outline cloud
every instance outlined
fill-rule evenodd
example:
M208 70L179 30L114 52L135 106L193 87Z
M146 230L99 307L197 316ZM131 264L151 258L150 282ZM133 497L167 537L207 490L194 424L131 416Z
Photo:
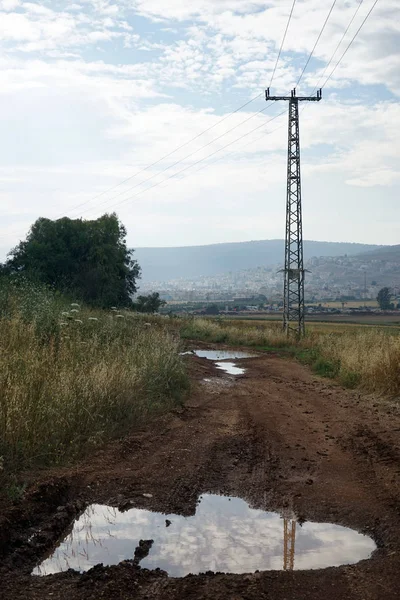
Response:
M255 116L266 105L261 92L269 83L291 4L288 0L237 0L119 0L84 0L71 4L0 0L0 109L3 139L0 175L5 203L15 207L15 221L24 226L42 214L53 216L63 213L93 217L131 195L136 197L117 208L127 226L132 245L198 243L281 236L284 213L286 166L286 115L264 127L271 133L264 137L262 124L288 106L276 105ZM394 126L399 120L400 67L398 50L400 34L397 0L387 0L379 5L327 86L322 102L308 107L301 116L301 136L308 235L318 238L325 215L321 207L321 193L332 198L324 212L329 212L333 203L342 203L355 230L336 212L331 215L331 238L384 242L397 239L394 232L389 235L374 217L377 201L392 218L391 227L400 226L400 210L396 205L399 186L399 144ZM298 77L330 7L317 0L298 0L273 85L275 91L288 91ZM338 3L303 80L302 90L309 91L320 78L359 0ZM114 191L84 205L84 210L68 211L139 171L211 127L209 131L168 158ZM232 146L147 192L136 194L232 142ZM365 1L336 59L340 56L373 2ZM11 243L26 230L11 231L7 221L3 233ZM261 97L243 110L228 116L239 106L260 93ZM162 174L158 173L181 158L183 162ZM358 218L361 203L365 222ZM235 129L219 139L213 140L237 125ZM135 190L113 197L135 185Z

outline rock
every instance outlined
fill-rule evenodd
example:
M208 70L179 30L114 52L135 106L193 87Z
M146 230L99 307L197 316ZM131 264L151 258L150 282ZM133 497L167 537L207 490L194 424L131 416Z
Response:
M172 523L170 520L166 519L165 524L166 522L166 527L169 527Z
M151 499L149 498L153 498L153 495L149 493L143 493L143 497Z
M140 540L138 545L135 550L134 555L134 564L137 564L136 565L144 558L148 555L152 546L154 542L154 540Z

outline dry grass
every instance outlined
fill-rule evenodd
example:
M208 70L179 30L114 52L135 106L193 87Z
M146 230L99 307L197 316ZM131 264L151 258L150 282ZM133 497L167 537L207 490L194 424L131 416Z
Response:
M330 377L336 377L347 387L361 387L367 391L394 396L400 395L400 336L395 329L373 327L313 325L307 328L307 336L298 343L293 339L288 340L279 323L261 321L257 322L218 319L217 320L200 319L184 320L181 331L182 337L207 341L264 348L285 348L313 366L317 373Z
M109 438L121 435L156 412L163 410L182 400L188 388L188 380L182 360L179 355L179 344L163 325L154 321L149 325L145 319L128 312L95 312L68 307L62 311L60 301L48 302L45 311L27 315L13 294L1 305L2 315L0 322L0 453L3 471L8 472L31 466L63 463L80 455L87 449Z

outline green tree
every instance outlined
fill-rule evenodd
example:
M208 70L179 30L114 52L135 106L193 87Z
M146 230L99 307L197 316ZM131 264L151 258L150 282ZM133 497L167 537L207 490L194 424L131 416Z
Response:
M218 315L219 313L219 309L218 305L214 304L210 304L212 305L208 305L205 310L205 314L210 315Z
M85 221L81 219L73 220L65 217L54 221L40 217L33 225L26 239L10 252L4 268L9 274L22 274L26 277L40 282L93 306L103 307L132 305L132 296L136 291L136 282L140 274L140 268L125 244L126 231L115 213L110 215L105 214L97 220Z
M142 296L144 295L139 296L133 306L133 307L137 312L146 313L154 313L159 311L160 307L165 306L166 302L161 299L158 292L155 292L147 296Z
M379 305L382 310L386 310L390 309L391 301L391 292L389 288L388 287L384 287L378 292L377 299Z

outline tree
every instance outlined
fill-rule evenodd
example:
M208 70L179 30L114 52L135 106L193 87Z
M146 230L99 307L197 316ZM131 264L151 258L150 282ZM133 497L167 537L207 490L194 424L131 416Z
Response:
M218 305L214 304L213 304L206 306L205 313L207 315L219 315L219 310Z
M136 291L136 281L140 275L140 268L125 244L126 231L115 213L110 215L105 214L97 220L85 221L81 219L73 220L65 217L55 221L40 217L33 225L25 241L21 241L18 246L11 251L5 266L7 272L13 274L22 274L26 277L46 284L73 298L97 307L132 306L132 296Z
M378 292L377 299L379 305L382 310L388 310L390 309L391 301L391 292L389 288L388 287L384 287Z
M133 308L138 312L145 313L154 313L159 311L160 307L165 306L166 302L161 299L158 292L155 292L147 296L138 296L137 300L134 304Z

